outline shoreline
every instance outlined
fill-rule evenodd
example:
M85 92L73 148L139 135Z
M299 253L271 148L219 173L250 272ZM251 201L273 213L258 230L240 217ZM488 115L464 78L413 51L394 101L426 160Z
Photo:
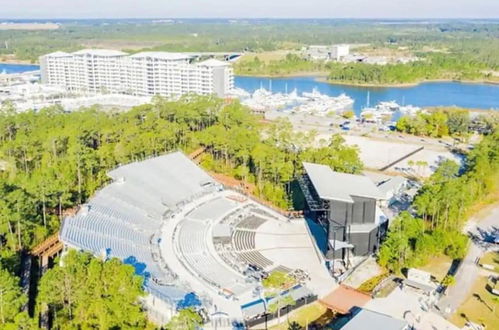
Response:
M3 59L5 60L0 60L0 65L2 64L17 65L34 66L39 66L39 64L35 63L31 63L30 61L26 60L15 60Z
M327 79L328 73L324 72L305 72L301 73L279 74L278 75L272 74L235 74L235 76L275 79L286 78L309 77L316 77L315 81L335 85L341 85L355 87L380 88L408 88L417 86L426 83L451 82L471 84L499 85L499 80L467 80L445 79L436 79L422 80L417 82L405 83L382 84L366 83L359 83L344 81L346 82L338 81L331 81Z
M499 80L467 80L445 79L436 79L422 80L417 82L405 83L382 84L366 83L359 83L344 81L346 82L338 81L331 81L327 79L328 73L319 71L317 72L303 72L284 74L239 74L235 73L235 76L275 79L286 78L311 77L315 77L315 81L335 85L341 85L355 87L380 88L408 88L417 86L426 83L450 82L472 84L499 85ZM22 65L29 66L39 66L39 63L33 63L28 60L6 59L0 60L0 64Z

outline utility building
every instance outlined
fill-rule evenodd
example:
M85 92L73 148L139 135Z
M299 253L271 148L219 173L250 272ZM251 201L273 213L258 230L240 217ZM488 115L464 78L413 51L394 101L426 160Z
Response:
M388 221L377 205L379 201L385 199L385 196L368 177L361 175L355 175L335 172L328 166L309 163L302 163L306 173L300 179L300 185L304 194L308 207L309 214L324 227L327 234L327 248L324 252L327 260L332 261L342 260L347 268L350 263L350 256L366 256L371 254L379 248L380 240L385 233Z

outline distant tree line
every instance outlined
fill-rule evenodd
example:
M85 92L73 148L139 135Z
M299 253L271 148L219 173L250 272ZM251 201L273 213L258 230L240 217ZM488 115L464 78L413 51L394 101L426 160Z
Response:
M342 43L368 43L373 46L397 48L401 46L424 52L435 49L449 53L461 54L470 61L486 63L489 68L497 68L498 61L497 57L499 29L498 24L479 22L438 22L416 25L411 22L394 25L382 25L369 20L322 20L318 22L314 20L267 20L254 22L242 21L234 23L218 21L187 21L163 24L146 22L93 22L64 22L60 29L47 31L18 31L14 30L0 31L0 58L4 55L14 55L18 59L36 62L40 55L58 50L71 51L95 45L95 47L120 47L133 52L144 50L184 52L214 51L229 52L287 50L297 50L306 45Z
M235 64L235 70L236 74L247 75L265 75L274 76L303 73L312 73L323 72L327 70L328 65L321 61L313 61L307 60L299 56L300 55L289 53L284 59L278 60L262 61L257 55L251 60L246 60L242 59Z
M340 82L360 84L393 84L416 83L427 80L449 79L450 80L493 80L498 79L486 69L496 69L481 61L473 61L470 57L466 56L450 54L420 54L421 60L409 63L402 63L381 65L361 63L333 63L328 67L330 71L328 79L334 82Z

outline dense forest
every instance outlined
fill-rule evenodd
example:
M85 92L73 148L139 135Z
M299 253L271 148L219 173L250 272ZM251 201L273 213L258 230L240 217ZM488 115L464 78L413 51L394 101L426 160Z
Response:
M457 108L440 108L436 107L425 112L419 112L413 115L404 115L396 122L396 129L401 132L421 136L439 137L450 136L466 140L471 134L471 128L485 133L490 133L499 123L499 116L493 112L487 112L482 114L471 116L469 110Z
M454 259L462 259L466 252L468 238L461 231L462 226L470 214L470 210L479 203L486 203L488 199L496 200L499 187L499 132L497 131L487 136L467 155L464 172L460 172L459 165L452 161L444 161L437 170L425 183L413 202L413 207L416 214L412 215L407 212L402 213L395 219L389 230L388 236L380 249L378 262L383 266L392 271L397 272L405 268L422 266L427 262L429 257L445 254Z
M235 63L235 72L242 75L258 75L279 76L283 76L291 74L304 74L325 72L330 65L323 62L306 60L298 55L289 53L283 60L275 60L265 61L260 59L257 55L250 60L242 59Z
M428 80L437 80L441 79L452 80L463 80L467 81L480 80L488 81L499 80L493 71L497 70L497 66L491 66L484 62L479 61L473 62L469 58L452 54L426 54L418 61L405 64L392 64L380 65L361 63L332 63L328 65L329 71L328 79L333 82L344 82L348 83L373 85L380 84L394 84L415 83Z

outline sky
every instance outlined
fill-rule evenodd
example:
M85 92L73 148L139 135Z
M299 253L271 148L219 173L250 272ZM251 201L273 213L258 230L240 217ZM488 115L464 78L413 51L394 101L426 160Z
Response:
M499 18L499 0L299 0L147 0L0 0L0 18L20 18L174 18L178 17L187 18L365 18Z

